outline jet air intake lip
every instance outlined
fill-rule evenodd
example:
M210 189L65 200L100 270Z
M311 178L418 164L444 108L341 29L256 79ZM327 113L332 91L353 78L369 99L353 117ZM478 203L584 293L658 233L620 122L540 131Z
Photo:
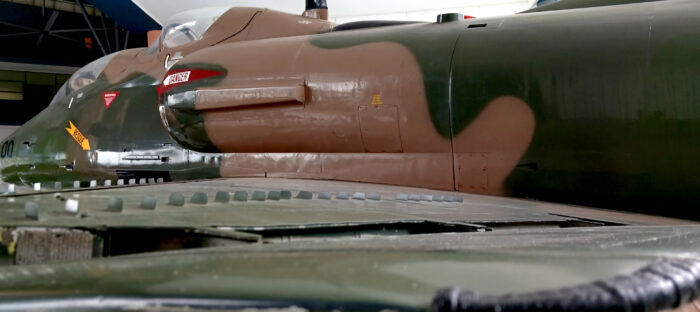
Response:
M523 312L536 311L595 311L650 312L677 308L692 302L700 297L700 260L692 259L664 259L641 269L629 275L623 275L585 285L556 290L498 296L481 296L474 292L461 290L457 288L445 289L439 291L433 300L431 310L436 312L479 311Z
M195 110L195 105L197 90L214 86L226 78L227 70L219 66L208 64L190 64L190 66L177 65L166 73L161 84L157 87L159 111L162 124L172 138L183 147L200 152L219 152L210 140L205 128L202 114Z
M307 0L306 3L306 10L323 9L328 9L326 0Z

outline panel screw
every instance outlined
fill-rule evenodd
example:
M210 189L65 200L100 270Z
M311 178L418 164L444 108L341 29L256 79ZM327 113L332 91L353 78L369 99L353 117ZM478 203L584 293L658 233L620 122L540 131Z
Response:
M38 210L38 206L36 203L32 202L26 202L25 205L25 215L28 219L37 220L39 219Z
M179 193L172 193L169 198L169 205L180 207L184 206L185 202L185 198L183 194Z
M144 196L142 199L141 204L141 208L146 209L152 210L156 208L157 200L154 196Z
M201 192L197 192L192 195L190 202L194 204L206 205L208 201L208 197L206 193Z
M108 210L114 212L122 212L123 208L123 200L120 198L114 197L110 197L108 200Z

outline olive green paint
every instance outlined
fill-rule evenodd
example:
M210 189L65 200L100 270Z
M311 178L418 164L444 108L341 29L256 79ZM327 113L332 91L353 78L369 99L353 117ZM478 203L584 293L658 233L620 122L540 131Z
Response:
M350 240L318 240L199 249L186 251L153 253L83 262L0 268L3 282L0 286L0 305L41 299L78 298L170 298L289 301L293 302L356 303L374 304L398 310L415 309L427 311L433 297L440 288L455 287L485 295L515 294L572 287L631 273L661 258L677 257L681 254L691 257L698 256L700 237L697 227L609 227L593 232L587 229L548 229L511 232L440 234Z
M482 107L497 96L513 94L529 104L536 116L535 135L525 156L506 182L506 188L515 196L535 198L682 217L689 217L685 209L700 201L700 181L695 177L700 176L700 106L700 64L695 56L700 53L700 25L691 12L684 13L682 6L655 7L650 3L627 8L620 6L577 12L562 12L558 14L524 15L507 19L498 30L464 31L455 53L453 73L453 104L455 129L474 118L472 107Z

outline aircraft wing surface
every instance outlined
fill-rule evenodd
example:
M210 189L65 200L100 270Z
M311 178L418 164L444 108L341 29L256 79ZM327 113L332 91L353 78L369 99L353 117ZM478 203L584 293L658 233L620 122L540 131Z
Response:
M0 266L0 310L47 309L57 310L126 309L151 309L155 310L271 308L289 310L429 310L468 310L469 304L486 309L507 302L520 312L526 305L577 303L593 305L646 305L651 312L686 305L700 294L700 226L686 221L539 202L411 188L343 182L254 178L242 178L111 188L99 188L4 195L0 200L1 259L6 266ZM570 300L571 294L580 295L583 301Z
M0 226L27 226L96 228L101 227L202 227L225 226L243 230L253 227L306 226L317 224L370 223L419 221L478 223L487 226L503 226L515 224L541 224L564 225L575 221L587 225L624 224L682 224L688 221L533 201L404 187L334 181L303 180L261 178L237 178L104 188L92 188L53 190L13 194L0 197ZM26 203L34 203L38 208L38 221L25 216ZM78 211L72 214L65 211L70 202L78 203ZM110 201L121 202L121 209L110 209ZM228 199L217 203L217 195L228 195Z

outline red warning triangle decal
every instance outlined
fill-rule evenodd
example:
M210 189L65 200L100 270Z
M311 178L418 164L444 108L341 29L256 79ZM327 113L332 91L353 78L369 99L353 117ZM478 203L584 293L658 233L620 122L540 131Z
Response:
M103 97L105 108L110 108L108 107L112 104L119 94L118 90L114 92L105 92L103 93Z

